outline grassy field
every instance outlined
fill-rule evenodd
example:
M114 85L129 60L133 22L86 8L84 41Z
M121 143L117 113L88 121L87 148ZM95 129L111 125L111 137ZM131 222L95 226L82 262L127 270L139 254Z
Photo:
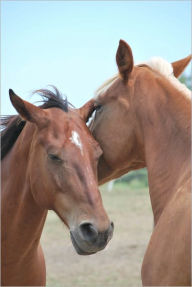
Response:
M47 269L47 286L52 287L135 287L141 286L141 279L140 272L142 261L147 244L149 240L153 224L153 220L149 196L147 189L133 189L122 183L114 184L112 192L107 191L106 186L101 187L101 191L104 205L109 215L110 219L114 222L115 226L114 234L112 239L106 248L102 251L96 254L89 256L83 256L77 255L71 243L69 233L67 229L64 225L53 212L50 211L45 225L41 242L44 251Z

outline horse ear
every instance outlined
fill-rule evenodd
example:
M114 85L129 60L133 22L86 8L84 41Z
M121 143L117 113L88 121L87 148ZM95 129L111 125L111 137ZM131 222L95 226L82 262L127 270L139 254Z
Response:
M130 74L132 71L134 64L133 58L132 51L130 47L125 41L121 40L120 40L116 55L116 60L117 64L120 74L125 82L127 82Z
M81 118L86 122L88 121L96 107L95 106L95 99L94 101L93 99L89 101L80 108L79 111Z
M14 93L12 89L10 89L9 92L10 99L14 107L20 115L23 120L32 122L37 124L37 126L41 127L45 125L47 123L48 119L46 119L45 115L45 111L38 107L37 107L30 103L21 99L21 98Z
M178 78L182 73L191 60L192 58L192 57L190 54L189 56L180 60L173 62L172 64L174 76Z

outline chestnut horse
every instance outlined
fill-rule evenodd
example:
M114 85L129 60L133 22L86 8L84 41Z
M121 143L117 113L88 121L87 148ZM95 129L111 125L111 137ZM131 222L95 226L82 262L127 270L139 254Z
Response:
M190 200L191 196L190 189L191 159L190 146L191 92L175 78L180 75L191 59L191 55L171 64L160 58L154 58L148 63L134 66L133 58L131 49L127 43L121 40L117 51L116 58L119 74L108 81L97 90L96 97L90 101L90 104L95 102L96 112L90 126L91 131L103 150L103 154L99 161L98 174L100 184L120 176L132 170L146 167L148 171L149 190L154 217L155 226L143 261L142 270L142 281L144 286L191 286L191 239Z
M2 143L1 147L2 165L2 219L1 223L2 231L2 258L1 262L2 270L2 286L45 286L46 282L45 264L40 242L40 238L48 210L54 210L70 230L72 242L77 252L84 255L92 254L104 248L112 235L113 227L103 207L97 184L97 162L102 152L98 144L91 135L86 125L86 121L89 116L89 105L85 105L81 109L77 110L68 107L67 101L63 100L56 89L56 93L46 90L37 91L46 99L41 108L24 101L10 90L10 99L20 116L14 116L6 118L3 123L6 127L1 134Z

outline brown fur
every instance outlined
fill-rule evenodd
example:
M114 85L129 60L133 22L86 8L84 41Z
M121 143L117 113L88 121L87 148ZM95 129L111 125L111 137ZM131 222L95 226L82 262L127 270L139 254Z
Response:
M188 65L192 58L192 56L190 55L185 58L181 60L176 61L172 63L174 74L175 77L179 77L183 71L184 68Z
M103 207L97 184L97 163L102 151L98 144L91 135L86 125L87 113L84 109L79 110L69 109L67 113L63 109L56 107L42 109L22 100L11 91L10 94L13 105L19 111L22 118L27 121L10 148L2 159L2 196L1 201L2 205L1 238L1 265L2 269L1 286L46 286L46 274L44 258L40 243L40 239L48 209L54 210L65 224L69 227L74 246L79 254L92 254L104 248L111 237L113 228ZM85 222L94 227L94 242L82 233L81 225ZM83 152L70 140L72 131L76 131L79 135L81 141ZM10 136L11 130L6 133Z
M149 190L154 217L155 225L142 265L142 281L144 286L191 286L191 280L191 252L190 187L191 183L190 179L191 169L190 134L191 100L175 87L171 83L168 79L145 65L133 66L132 54L131 49L125 42L120 41L117 53L117 59L121 56L121 63L117 61L120 77L113 83L109 89L97 96L95 105L100 106L90 127L91 131L103 150L103 154L99 162L98 172L99 182L101 184L126 173L131 170L147 167L149 183ZM184 69L189 59L173 63L174 74L179 75ZM126 67L122 74L122 64Z

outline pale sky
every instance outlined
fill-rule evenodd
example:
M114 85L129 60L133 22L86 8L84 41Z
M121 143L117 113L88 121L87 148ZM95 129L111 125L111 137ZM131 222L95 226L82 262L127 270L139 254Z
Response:
M16 113L10 102L8 92L10 87L21 97L34 103L35 99L29 96L34 89L45 88L50 84L55 85L68 99L74 106L79 107L94 96L94 92L103 82L117 73L115 56L119 40L123 39L129 43L133 52L135 63L143 62L154 56L160 56L171 62L185 57L191 53L191 6L190 1L180 1L1 1L1 97L2 103L1 114L12 114ZM190 66L185 73L190 74Z

